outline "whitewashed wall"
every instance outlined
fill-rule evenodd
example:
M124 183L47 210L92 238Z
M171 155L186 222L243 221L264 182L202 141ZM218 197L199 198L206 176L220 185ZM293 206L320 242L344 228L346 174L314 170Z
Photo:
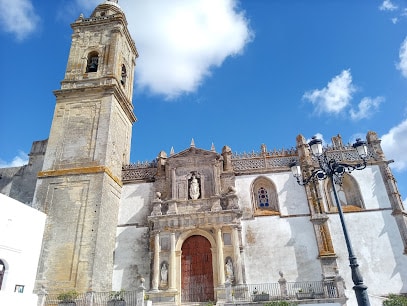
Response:
M275 185L278 195L280 212L282 216L301 214L309 214L309 210L305 193L304 188L298 185L293 177L292 178L291 172L282 172L284 173L279 173L256 175L238 176L235 181L237 194L239 199L239 204L244 211L252 211L251 186L254 180L259 177L265 177L271 180ZM247 217L246 212L244 217Z
M378 166L371 166L359 171L354 171L351 175L355 178L359 185L360 190L363 198L366 209L372 209L391 208L390 202L387 193L381 174L380 170Z
M276 283L280 277L278 271L282 271L286 280L290 282L301 281L317 281L321 280L321 266L317 259L318 253L315 237L312 226L308 218L301 217L289 218L281 218L277 216L271 217L257 217L253 220L244 221L242 225L242 230L244 250L244 262L245 266L247 283L253 284L268 283Z
M276 186L279 198L281 216L257 217L243 221L242 230L244 249L244 259L247 281L249 283L276 282L279 278L278 271L282 270L287 281L316 280L321 279L321 270L315 236L312 225L308 218L309 210L304 188L298 185L289 173L279 173L263 175L273 181ZM403 245L397 225L393 216L390 203L380 170L378 166L371 166L361 171L351 173L358 183L365 205L366 211L345 213L346 223L365 283L369 287L368 292L372 306L382 305L384 294L405 292L407 287L407 259L403 252ZM338 257L338 266L340 275L344 277L347 289L346 294L349 299L347 305L357 305L355 297L349 264L348 255L338 214L330 212L328 222L335 251ZM237 191L242 208L246 211L245 216L249 216L248 211L252 209L251 185L257 175L237 177L236 182Z
M37 296L32 294L36 277L37 267L40 254L46 215L30 207L0 193L0 259L6 264L6 273L0 293L0 305L22 305L27 306L32 305L36 305ZM24 285L24 293L14 293L15 285Z
M352 175L358 183L365 206L366 211L345 213L344 217L353 248L354 253L358 260L360 270L364 279L364 283L368 288L368 292L372 306L381 306L383 301L382 296L392 293L405 292L407 287L407 257L403 253L404 249L400 234L395 219L392 215L391 206L381 174L378 166L371 166L361 171L354 171ZM340 274L344 277L347 289L347 295L350 299L347 305L356 305L355 295L352 289L353 285L346 246L343 233L338 214L330 214L328 223L331 232L334 248L337 255Z
M278 193L281 216L260 216L242 221L242 236L244 248L244 260L247 282L251 284L277 282L280 277L279 271L283 272L286 279L291 282L298 281L313 280L317 281L321 279L321 266L317 259L318 251L313 227L309 219L309 210L303 187L299 186L289 172L261 175L271 180L275 185ZM247 212L252 210L251 186L253 182L260 175L250 175L236 177L236 187L240 205Z
M368 292L372 306L377 306L382 305L382 296L392 293L406 292L407 282L407 259L403 252L403 246L399 232L393 216L389 210L384 211L380 211L357 213L345 213L345 220L353 247L353 250L358 260L360 270L364 280L364 284L368 287ZM352 288L353 286L349 264L348 255L338 214L331 214L329 221L333 244L338 258L338 264L339 272L345 280L347 291L347 295L350 299L348 305L357 305Z
M312 280L320 280L322 271L318 257L318 250L314 230L310 221L309 210L304 187L298 185L290 172L262 174L275 184L279 199L280 216L263 216L253 217L252 206L251 185L259 175L236 176L236 190L244 216L242 223L243 260L245 267L246 282L251 284L277 282L279 278L279 271L283 271L285 279L290 282ZM407 287L407 260L403 252L403 244L394 218L391 214L391 207L379 167L371 166L362 171L356 171L352 174L358 183L367 211L344 213L348 229L365 283L369 287L368 291L372 306L382 305L382 296L391 293L405 292ZM153 183L125 184L119 214L113 283L113 290L138 288L140 276L146 279L146 288L149 288L151 254L149 254L147 217L151 209L149 206L153 197ZM346 294L349 299L348 305L356 305L347 252L338 213L328 213L329 218L328 222L335 252L338 257L339 274L344 277L347 289Z
M153 183L141 183L139 184L127 184L123 186L121 202L119 210L118 225L116 236L116 246L114 260L114 265L112 289L117 290L123 289L128 290L136 290L140 285L140 280L142 276L145 280L145 286L149 289L150 279L150 254L149 247L147 218L151 210L150 205L153 198Z

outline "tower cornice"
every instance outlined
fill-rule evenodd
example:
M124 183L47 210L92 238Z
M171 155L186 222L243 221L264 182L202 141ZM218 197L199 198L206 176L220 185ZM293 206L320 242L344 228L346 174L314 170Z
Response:
M130 100L126 96L123 91L120 87L112 84L108 85L102 85L81 87L65 89L55 90L53 92L57 99L57 104L60 97L65 97L69 95L75 96L79 95L83 95L88 92L92 92L92 95L97 95L108 96L113 94L116 99L127 116L131 123L138 121L133 111L133 106ZM104 92L101 94L99 93Z

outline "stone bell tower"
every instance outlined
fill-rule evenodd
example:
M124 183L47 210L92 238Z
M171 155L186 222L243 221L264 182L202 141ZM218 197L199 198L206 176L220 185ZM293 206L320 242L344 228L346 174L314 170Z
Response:
M43 168L39 175L36 188L34 205L48 216L43 242L42 253L38 269L36 286L37 290L43 287L50 293L56 293L74 288L78 292L111 290L113 259L118 211L122 188L121 177L122 164L129 164L132 125L136 120L132 106L133 76L138 54L134 43L129 33L125 16L116 1L107 1L97 6L89 19L81 15L71 26L73 30L71 47L64 79L61 83L61 89L55 91L56 105Z

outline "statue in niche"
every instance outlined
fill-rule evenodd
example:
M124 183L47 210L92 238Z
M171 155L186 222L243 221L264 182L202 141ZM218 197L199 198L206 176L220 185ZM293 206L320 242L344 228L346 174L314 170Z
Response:
M229 186L228 189L228 194L236 194L236 188L233 186Z
M200 189L199 184L197 179L194 174L192 177L192 178L189 190L189 195L191 199L195 200L199 198L200 194Z
M233 270L233 266L232 262L230 258L228 258L226 263L225 265L226 279L230 282L234 281L233 280L234 273Z
M166 263L162 263L164 264L162 265L160 275L161 273L161 286L166 286L168 281L168 270L167 265Z

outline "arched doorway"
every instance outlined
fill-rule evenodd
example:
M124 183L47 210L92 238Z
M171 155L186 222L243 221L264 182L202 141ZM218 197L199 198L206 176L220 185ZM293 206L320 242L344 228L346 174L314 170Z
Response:
M214 301L214 296L213 273L211 246L209 241L204 236L194 235L185 240L182 246L181 271L182 302L195 302Z

